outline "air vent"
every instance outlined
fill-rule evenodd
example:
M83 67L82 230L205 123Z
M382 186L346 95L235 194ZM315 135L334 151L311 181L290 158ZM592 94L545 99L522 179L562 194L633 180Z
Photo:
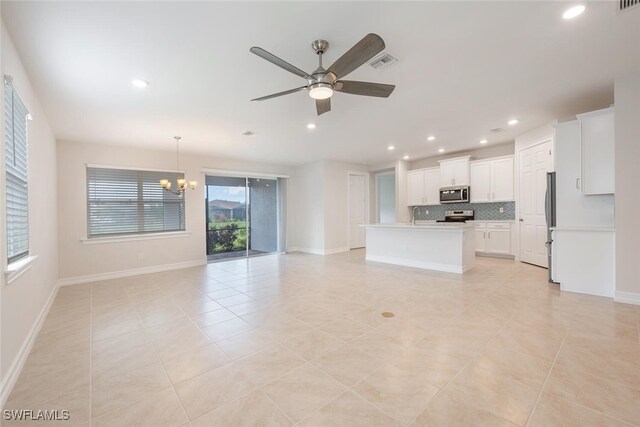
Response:
M377 70L382 70L390 67L397 63L399 60L387 52L383 52L383 53L377 56L368 63L373 68Z
M248 130L244 132L241 134L244 136L251 136L255 134L255 132L253 131Z
M504 131L506 129L502 128L493 128L495 129L491 129L490 132L495 133L499 133Z
M640 5L640 0L619 0L618 5L618 10L621 11Z

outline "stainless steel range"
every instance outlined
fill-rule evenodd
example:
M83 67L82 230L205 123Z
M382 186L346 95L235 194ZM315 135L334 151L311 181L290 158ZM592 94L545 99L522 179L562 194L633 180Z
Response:
M445 220L438 220L435 222L461 222L463 223L469 220L474 220L474 210L454 210L450 211L445 211Z

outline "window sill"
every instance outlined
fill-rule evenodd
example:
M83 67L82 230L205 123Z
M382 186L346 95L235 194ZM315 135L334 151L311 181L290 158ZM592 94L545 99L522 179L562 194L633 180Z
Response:
M180 231L178 232L168 232L154 233L139 235L116 236L110 237L89 238L81 239L82 244L102 244L149 240L189 237L192 233L188 231Z
M33 262L38 258L38 255L31 255L27 257L14 262L12 264L8 265L4 272L6 278L7 284L11 283L24 273L31 267Z

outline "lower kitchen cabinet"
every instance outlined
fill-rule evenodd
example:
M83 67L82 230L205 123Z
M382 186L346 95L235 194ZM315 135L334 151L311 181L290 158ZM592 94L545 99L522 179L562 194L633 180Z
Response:
M512 256L511 245L511 222L475 222L475 239L476 253L500 256Z

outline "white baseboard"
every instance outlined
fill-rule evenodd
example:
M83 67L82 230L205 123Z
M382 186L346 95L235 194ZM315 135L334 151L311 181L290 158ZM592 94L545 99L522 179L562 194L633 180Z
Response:
M402 258L373 255L367 255L366 258L367 261L383 263L423 269L434 270L461 274L468 270L471 266L462 266L429 262L420 261Z
M64 278L58 280L58 286L64 286L73 285L121 278L167 271L194 267L206 265L207 261L205 260L199 260L197 261L190 261L178 263L146 267L103 273L89 275Z
M0 385L0 408L4 406L11 392L17 381L29 355L35 342L37 336L47 316L58 291L59 287L57 284L53 287L48 299L42 308L23 343L7 371Z
M341 247L343 248L338 248L326 250L324 252L325 255L327 255L339 253L346 252L350 251L350 248L346 247Z
M506 259L515 260L515 255L511 254L495 254L483 252L476 252L475 255L479 257L494 258Z
M326 250L322 249L311 248L299 247L290 247L287 252L299 252L317 255L329 255L344 252L351 250L348 248L339 248Z
M615 291L614 301L616 302L629 304L640 305L640 293L627 292L619 291Z

